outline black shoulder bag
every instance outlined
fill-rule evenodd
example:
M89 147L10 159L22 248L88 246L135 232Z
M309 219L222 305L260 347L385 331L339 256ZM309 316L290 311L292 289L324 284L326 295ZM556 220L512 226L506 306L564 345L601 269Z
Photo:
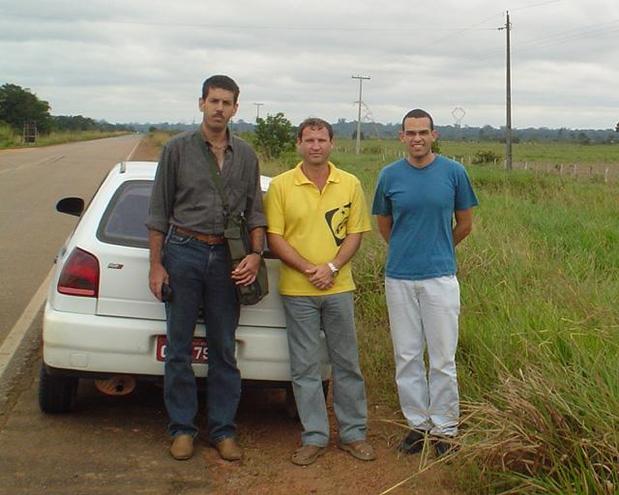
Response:
M220 195L223 207L225 228L224 235L231 259L233 270L246 255L252 253L250 237L246 220L243 213L231 214L221 181L219 171L211 152L206 145L200 131L196 131L195 137L205 158L212 176L213 181ZM265 259L261 256L258 272L255 281L246 286L236 285L237 294L241 305L255 305L268 294L268 277Z

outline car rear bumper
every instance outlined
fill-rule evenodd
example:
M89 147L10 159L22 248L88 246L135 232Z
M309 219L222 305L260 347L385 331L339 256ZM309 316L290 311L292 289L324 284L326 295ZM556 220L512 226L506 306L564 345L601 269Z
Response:
M165 335L165 321L90 315L53 310L48 301L45 308L43 324L43 362L56 372L69 371L73 374L83 372L84 377L97 374L121 374L162 376L164 372L164 363L156 359L156 336ZM237 363L243 379L249 380L285 382L290 381L290 369L286 330L282 328L239 326L236 333L236 343ZM321 376L324 381L330 378L330 371L325 343L322 354ZM196 377L206 377L208 366L204 364L193 364ZM205 330L203 324L196 327L196 336L205 336Z

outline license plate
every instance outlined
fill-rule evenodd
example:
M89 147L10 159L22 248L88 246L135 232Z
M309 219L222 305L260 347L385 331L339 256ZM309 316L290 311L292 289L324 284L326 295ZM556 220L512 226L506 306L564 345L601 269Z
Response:
M192 340L192 363L207 363L208 353L206 339L201 337L194 337ZM156 357L158 361L165 361L165 357L167 348L167 340L166 336L161 335L157 336L156 347Z

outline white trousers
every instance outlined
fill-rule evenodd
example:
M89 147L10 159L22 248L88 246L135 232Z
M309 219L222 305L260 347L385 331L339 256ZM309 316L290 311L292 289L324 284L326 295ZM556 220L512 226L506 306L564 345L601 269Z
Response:
M402 411L410 427L437 435L456 436L459 416L459 399L455 359L458 337L458 319L460 308L460 291L457 276L446 276L416 281L385 278L385 289L396 367L396 382ZM426 369L424 355L427 346L429 373Z

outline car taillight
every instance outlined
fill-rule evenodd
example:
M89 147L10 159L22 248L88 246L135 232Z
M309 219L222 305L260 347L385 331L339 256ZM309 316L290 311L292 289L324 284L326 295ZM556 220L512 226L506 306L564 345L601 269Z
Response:
M59 293L70 295L90 297L97 297L98 293L99 279L99 264L97 258L91 254L76 247L72 252L64 265L58 281L57 289Z

